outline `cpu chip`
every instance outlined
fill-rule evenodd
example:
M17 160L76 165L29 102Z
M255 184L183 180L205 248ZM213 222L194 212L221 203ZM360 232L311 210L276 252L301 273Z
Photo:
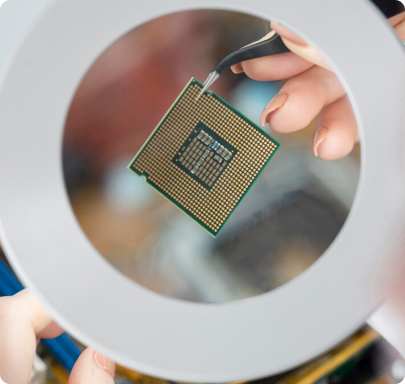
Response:
M217 135L203 123L198 123L196 127L187 139L178 153L173 160L176 164L197 181L201 183L204 187L210 190L219 178L237 152L235 148Z
M128 168L139 176L144 176L149 184L215 237L217 236L231 215L277 150L280 145L277 141L214 93L206 92L197 101L196 98L202 88L202 84L193 77L130 164Z

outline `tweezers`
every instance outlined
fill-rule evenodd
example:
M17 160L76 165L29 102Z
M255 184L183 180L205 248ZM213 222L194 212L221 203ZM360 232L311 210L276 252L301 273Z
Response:
M279 35L273 31L267 39L240 49L228 55L211 71L203 85L203 88L195 100L198 100L203 93L214 83L225 70L238 63L245 61L267 56L290 52L290 51L286 46Z

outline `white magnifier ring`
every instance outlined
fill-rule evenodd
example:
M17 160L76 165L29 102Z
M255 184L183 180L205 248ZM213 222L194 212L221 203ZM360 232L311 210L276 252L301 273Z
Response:
M217 382L248 380L282 372L305 362L329 349L359 327L385 297L384 285L376 288L379 277L392 280L400 268L404 250L405 206L405 118L405 53L399 40L379 12L366 1L282 0L232 0L210 1L184 0L161 1L153 0L54 0L46 9L19 47L0 88L0 238L11 263L23 283L34 292L57 322L76 338L121 364L150 375L178 381ZM362 141L362 171L355 202L343 229L325 254L302 275L280 288L257 297L221 305L196 304L158 296L124 277L101 258L81 230L72 211L65 189L61 163L61 146L66 115L73 96L83 76L98 56L117 39L133 28L153 18L177 11L197 8L210 8L240 11L279 22L305 38L328 59L346 88L357 118Z

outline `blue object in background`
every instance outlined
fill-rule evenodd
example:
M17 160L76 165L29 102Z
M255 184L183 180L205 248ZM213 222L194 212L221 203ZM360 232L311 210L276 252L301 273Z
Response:
M251 120L260 126L260 117L264 109L273 97L277 95L284 83L280 81L266 82L256 81L247 77L238 84L234 90L230 101L232 106L233 106Z
M144 177L137 177L130 171L127 168L131 160L130 158L125 160L116 162L110 165L104 177L103 192L107 202L112 209L116 212L124 214L132 213L138 209L143 208L155 198L155 192L145 181Z
M64 368L70 372L81 353L81 351L67 334L63 334L54 339L42 339L41 342L60 363ZM10 269L6 265L0 258L0 295L5 296L11 296L24 289L24 288Z

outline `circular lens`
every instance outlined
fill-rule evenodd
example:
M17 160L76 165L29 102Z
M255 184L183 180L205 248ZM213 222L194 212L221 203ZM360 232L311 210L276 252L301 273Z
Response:
M203 81L212 68L227 54L261 37L270 31L270 23L245 14L223 11L189 11L169 15L151 21L133 30L114 43L98 59L84 77L73 100L66 123L64 143L64 172L70 199L78 220L91 242L110 263L131 279L155 292L180 299L204 302L226 302L257 295L279 287L302 273L318 259L333 241L345 222L355 194L360 170L359 147L342 159L330 163L313 155L315 121L305 125L308 114L298 105L297 117L291 120L280 107L270 115L272 120L262 129L283 144L242 199L217 237L210 236L191 216L181 211L173 202L127 168L192 76ZM278 75L266 70L257 75L248 72L236 75L229 70L212 86L214 91L239 111L259 125L262 112L270 108L265 106L288 84L296 84L316 71L309 63L290 53L281 58L292 63L293 69L285 69L286 62L277 62L280 58L262 58L262 64L278 69ZM294 108L294 98L316 98L322 75L312 81L302 81L303 85L284 102L286 108ZM297 131L289 134L277 132L271 128L273 122L281 130ZM184 200L197 198L184 189ZM239 172L249 169L249 163L244 163ZM220 198L226 199L226 190ZM159 162L159 148L156 157Z

